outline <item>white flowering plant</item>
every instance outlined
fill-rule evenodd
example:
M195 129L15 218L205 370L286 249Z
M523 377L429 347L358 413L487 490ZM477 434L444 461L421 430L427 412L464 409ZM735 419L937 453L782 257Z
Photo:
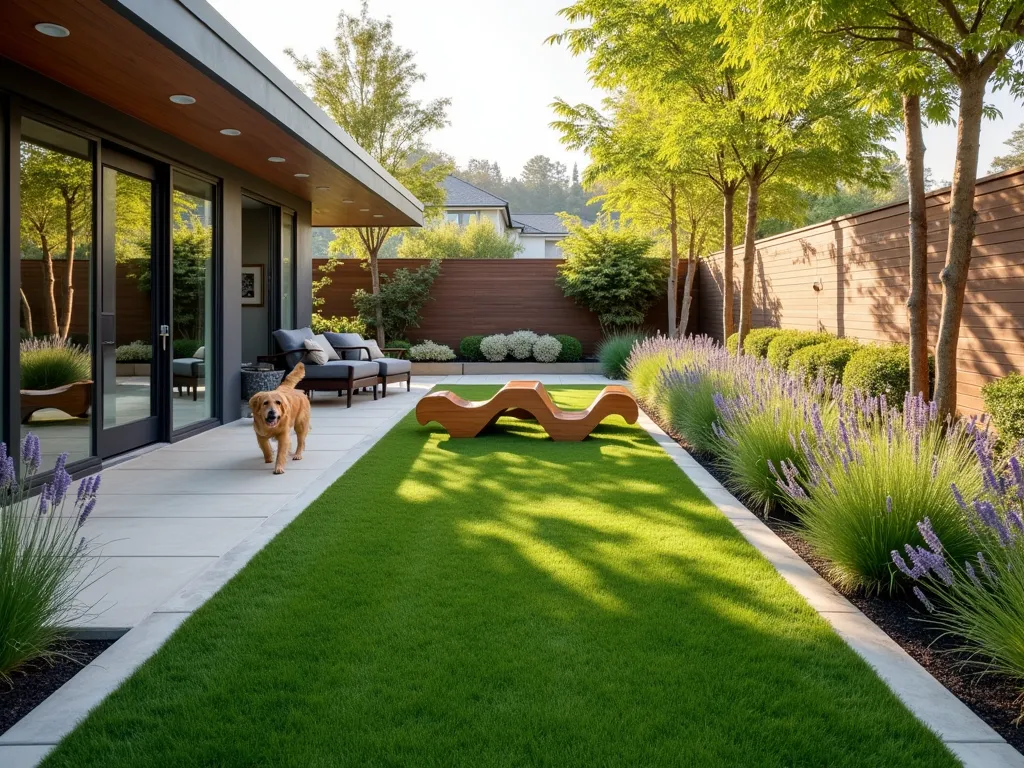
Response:
M446 345L438 344L430 340L426 340L409 348L408 353L409 357L412 361L423 362L446 362L454 360L456 356L453 350Z
M562 351L562 344L556 337L549 335L544 335L538 337L533 346L533 358L539 362L546 363L555 362Z
M496 334L485 337L480 344L480 350L482 355L490 362L500 362L505 359L509 352L508 336L500 334Z
M532 331L526 330L519 330L508 335L508 350L512 357L518 360L525 360L532 356L534 345L538 339L538 335Z

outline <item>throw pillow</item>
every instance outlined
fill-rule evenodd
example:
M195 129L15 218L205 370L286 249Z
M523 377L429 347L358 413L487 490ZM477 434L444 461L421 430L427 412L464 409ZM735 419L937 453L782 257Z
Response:
M205 359L205 346L200 346L194 353L193 357L200 360Z
M374 360L384 358L384 355L375 340L364 339L363 346L366 346L369 350L371 360Z
M316 365L323 365L327 363L328 359L328 355L315 339L305 339L304 346L307 351L303 357L303 362L307 364Z
M327 355L327 360L340 360L341 358L337 351L333 347L324 334L320 334L313 337L313 340L317 342Z

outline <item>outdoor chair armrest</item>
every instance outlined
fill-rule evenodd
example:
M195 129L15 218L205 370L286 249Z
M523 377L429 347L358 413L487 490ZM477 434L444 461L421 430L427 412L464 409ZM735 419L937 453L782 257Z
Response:
M257 363L274 363L275 365L279 361L283 361L286 356L293 353L300 353L305 354L308 350L304 348L299 349L283 351L271 354L257 356Z
M404 347L396 348L392 348L384 347L381 351L385 353L398 353L394 356L399 359L403 358L403 357L408 350Z
M338 352L357 350L361 350L366 352L366 360L372 360L372 357L369 348L365 346L333 346L333 349ZM361 357L356 359L362 359Z

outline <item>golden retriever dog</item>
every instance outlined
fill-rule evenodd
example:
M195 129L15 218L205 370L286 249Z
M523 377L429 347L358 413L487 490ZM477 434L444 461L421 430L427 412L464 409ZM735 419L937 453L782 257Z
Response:
M310 428L310 405L305 393L295 390L295 386L304 376L304 366L300 361L276 390L257 393L248 402L253 415L253 426L266 463L274 461L270 444L271 438L277 441L277 452L274 474L283 474L290 446L290 432L294 427L298 443L293 461L302 460L306 437Z

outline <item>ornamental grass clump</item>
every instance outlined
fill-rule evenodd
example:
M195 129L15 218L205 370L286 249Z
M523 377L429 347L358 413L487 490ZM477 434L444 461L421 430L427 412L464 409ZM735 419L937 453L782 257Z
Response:
M601 366L602 372L608 379L621 379L626 377L626 366L634 346L645 338L644 334L638 331L620 331L607 336L600 342L597 352L597 356Z
M509 351L507 337L502 334L496 334L485 337L480 344L480 352L487 361L492 362L501 362L507 357Z
M80 604L79 595L93 580L95 558L90 545L80 534L80 529L95 508L100 475L84 478L74 496L69 496L72 480L65 468L67 453L57 459L52 479L43 485L38 495L30 498L26 490L40 467L41 454L39 438L29 432L23 443L21 479L16 478L14 459L7 455L7 445L0 443L0 679L7 680L10 673L29 661L55 657L64 627L85 615L88 608ZM64 510L71 498L72 510Z
M779 482L792 499L792 507L802 526L803 536L816 554L829 561L832 575L843 588L875 592L897 592L905 585L889 554L895 549L922 543L916 522L928 517L952 556L959 560L971 553L973 542L966 516L947 489L955 483L969 497L981 492L981 471L973 450L969 424L960 421L945 426L937 420L935 404L907 395L903 411L889 406L884 396L868 397L856 393L848 400L836 398L837 417L830 427L820 408L812 407L812 431L795 436L805 454L806 472L793 462L785 462L777 469Z
M91 359L87 349L56 337L26 339L20 343L20 389L25 390L48 390L81 381L91 380Z
M807 460L796 436L814 443L813 417L814 413L827 425L834 423L836 409L832 389L821 378L808 385L801 379L775 369L762 359L749 356L734 397L716 395L715 406L721 417L715 431L723 445L718 464L727 472L726 485L752 507L766 515L789 502L790 497L776 481L771 467L793 466L804 476L808 470Z
M539 337L536 333L528 330L520 330L512 333L507 336L508 353L516 360L526 360L532 356L534 346Z
M660 373L669 365L670 358L675 366L681 362L681 351L671 338L659 335L642 340L634 345L625 366L626 376L631 383L634 394L642 400L653 402L657 400Z
M556 361L561 353L562 345L558 339L550 335L544 335L538 337L533 347L533 356L536 361L544 363L552 363Z
M993 459L992 442L980 428L975 434L975 447L982 470L983 489L973 497L956 485L945 490L967 517L971 535L969 555L955 554L928 516L919 521L918 531L925 544L908 543L891 552L892 561L901 573L926 587L928 594L917 585L912 590L929 611L934 625L963 640L958 650L966 663L984 672L992 671L1010 676L1024 690L1024 503L1024 472L1019 452L997 467Z

